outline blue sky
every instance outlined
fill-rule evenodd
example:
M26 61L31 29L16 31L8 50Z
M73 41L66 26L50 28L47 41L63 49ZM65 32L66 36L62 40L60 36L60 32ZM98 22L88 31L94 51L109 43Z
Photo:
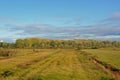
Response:
M47 38L54 39L67 39L82 38L91 39L110 40L116 40L120 41L120 0L0 0L0 31L1 37L0 35L0 40L9 41L13 41L18 38L37 37Z

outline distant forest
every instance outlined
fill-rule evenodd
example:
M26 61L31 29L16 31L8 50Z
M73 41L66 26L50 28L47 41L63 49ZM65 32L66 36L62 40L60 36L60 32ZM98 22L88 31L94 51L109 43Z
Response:
M120 48L120 42L116 41L105 41L99 40L85 39L81 39L65 40L52 40L48 39L36 38L28 38L24 39L17 39L15 43L0 42L0 48L21 48L32 49L30 48L35 49L93 49L102 48L111 47L115 47Z

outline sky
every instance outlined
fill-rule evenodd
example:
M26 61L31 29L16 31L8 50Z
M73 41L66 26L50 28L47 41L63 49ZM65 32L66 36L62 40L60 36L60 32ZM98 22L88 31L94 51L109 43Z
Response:
M16 39L21 38L39 37L40 38L59 39L77 39L81 38L88 39L109 40L113 40L120 41L120 0L0 0L0 41L14 42Z

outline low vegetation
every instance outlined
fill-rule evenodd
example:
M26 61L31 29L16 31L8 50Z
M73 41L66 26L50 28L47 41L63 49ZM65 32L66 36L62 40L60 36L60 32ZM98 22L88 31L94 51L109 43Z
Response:
M117 49L113 48L110 48L106 49L97 49L93 50L95 49L91 49L83 50L95 56L96 59L103 62L105 65L106 63L111 65L119 69L120 69L120 48L115 48Z
M1 42L0 45L0 80L120 80L120 42L112 41L108 41L88 40L79 39L71 40L52 40L36 38L31 38L27 39L19 39L14 43L9 43Z
M19 52L20 50L20 53L16 53L21 55L8 58L0 60L0 79L3 80L116 80L111 74L107 72L102 70L100 67L93 63L91 59L92 59L92 55L88 54L84 51L71 49L36 49L37 53L32 49L15 49ZM13 51L13 49L10 50ZM22 53L23 52L25 53ZM22 55L23 54L25 55Z

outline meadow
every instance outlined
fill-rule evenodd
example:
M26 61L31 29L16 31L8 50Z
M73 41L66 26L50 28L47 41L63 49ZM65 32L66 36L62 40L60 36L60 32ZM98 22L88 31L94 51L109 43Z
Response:
M93 56L94 54L94 57L101 61L102 61L111 65L115 67L120 69L120 49L118 48L112 48L114 49L110 48L106 48L108 49L90 49L84 50L87 52L92 54Z
M112 49L91 49L83 50L65 49L24 49L2 49L0 52L0 80L120 80L120 78L116 78L110 71L104 70L98 65L93 62L93 57L99 60L110 64L118 69L120 69L120 50L118 49L116 50ZM8 55L9 53L11 55ZM5 55L6 53L7 55ZM15 55L12 55L13 54Z

